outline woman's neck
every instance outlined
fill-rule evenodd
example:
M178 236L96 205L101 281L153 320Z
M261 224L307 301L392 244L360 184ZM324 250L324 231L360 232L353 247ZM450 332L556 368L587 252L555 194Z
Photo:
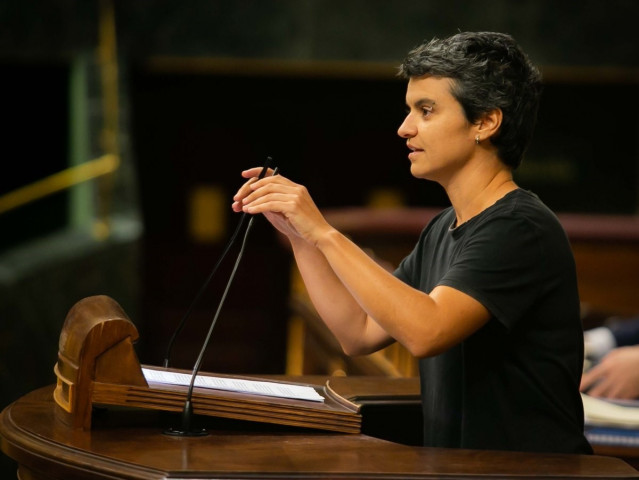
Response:
M518 188L512 177L512 170L496 160L500 163L494 164L494 168L485 168L489 165L483 164L478 168L468 168L464 175L460 174L444 187L455 210L458 226L477 215L494 204L507 194Z

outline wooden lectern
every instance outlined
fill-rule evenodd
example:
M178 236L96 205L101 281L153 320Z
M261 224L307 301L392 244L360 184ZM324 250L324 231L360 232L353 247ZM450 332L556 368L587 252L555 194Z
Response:
M255 479L490 479L537 478L568 479L639 479L639 473L620 459L597 456L427 448L388 439L391 431L402 430L396 415L374 409L419 406L418 379L410 378L360 377L268 377L272 380L312 386L326 399L323 403L267 397L231 392L194 389L194 410L213 427L210 435L201 437L163 435L161 426L167 413L182 410L187 387L148 383L132 347L138 333L118 304L108 297L100 296L80 300L68 314L60 339L60 350L56 368L57 384L35 390L5 408L0 415L0 448L18 463L18 478L25 480L72 480ZM421 421L408 421L408 426L421 430ZM113 408L93 409L95 405L107 405ZM383 420L373 429L376 415Z
M54 395L59 419L73 428L90 429L93 405L107 405L180 412L184 408L188 387L179 385L157 384L149 385L144 375L133 346L138 337L136 328L116 301L105 295L84 298L72 307L63 325L59 343L58 361L54 369L58 380ZM193 413L205 415L327 430L347 433L359 433L361 426L359 406L339 394L328 381L324 386L312 386L325 400L320 402L199 388L193 390ZM146 367L155 370L165 370L190 374L182 370Z

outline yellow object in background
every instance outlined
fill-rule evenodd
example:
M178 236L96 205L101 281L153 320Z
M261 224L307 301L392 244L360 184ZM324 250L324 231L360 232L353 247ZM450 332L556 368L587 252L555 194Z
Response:
M223 239L226 233L226 227L227 213L230 209L228 196L222 188L212 185L197 185L190 191L189 206L189 233L191 238L198 243L216 243Z
M398 208L404 207L406 203L405 197L403 193L397 189L387 188L377 188L368 193L367 206L375 209Z

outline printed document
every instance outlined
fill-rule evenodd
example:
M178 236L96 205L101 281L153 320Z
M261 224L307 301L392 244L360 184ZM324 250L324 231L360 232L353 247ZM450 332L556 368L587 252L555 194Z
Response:
M275 397L321 402L325 400L313 387L275 382L259 381L222 377L197 375L193 386L197 387ZM188 374L145 368L141 369L148 383L170 384L186 386L190 385L192 375Z

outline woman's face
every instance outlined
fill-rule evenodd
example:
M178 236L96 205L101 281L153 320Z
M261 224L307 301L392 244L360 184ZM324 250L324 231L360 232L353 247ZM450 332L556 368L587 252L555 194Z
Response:
M411 150L408 156L411 163L411 173L416 177L436 181L445 186L465 164L475 150L474 126L466 119L462 107L450 92L451 80L447 78L421 77L409 79L406 95L407 115L398 130L399 136L407 140L407 146Z

